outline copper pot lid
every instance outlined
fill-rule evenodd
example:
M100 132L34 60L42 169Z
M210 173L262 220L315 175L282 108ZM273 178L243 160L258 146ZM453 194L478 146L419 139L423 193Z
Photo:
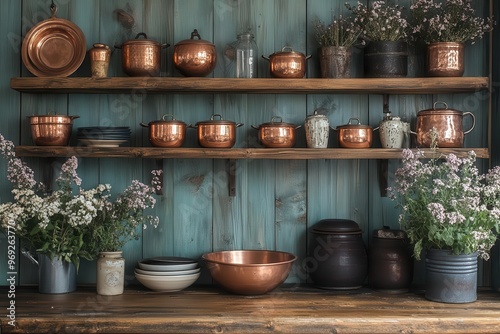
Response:
M46 77L60 76L63 77L68 76L75 72L80 66L85 58L86 50L86 44L85 37L81 29L69 20L57 18L55 16L57 10L56 6L51 6L52 17L37 24L30 29L24 38L21 51L22 55L22 60L27 69L35 76Z
M232 121L223 120L222 116L219 114L213 114L210 119L211 120L202 121L195 124L198 125L227 125L238 126L240 125ZM215 119L217 117L220 119Z
M323 234L361 234L362 230L357 223L351 220L345 219L323 219L313 226L312 232Z
M191 33L191 37L192 38L183 40L175 44L175 46L186 45L190 45L194 44L199 45L204 45L215 46L211 42L204 40L201 39L201 37L198 32L197 29L193 29L195 30ZM195 39L196 36L199 39Z
M462 116L463 112L453 109L449 109L448 106L445 102L440 101L436 101L433 105L433 108L422 110L417 113L417 116L441 115L457 115ZM439 108L435 107L439 104L441 104L445 107L441 108Z
M282 118L279 116L273 116L270 122L264 123L260 125L260 128L265 127L291 127L296 128L296 125L290 123L282 122Z
M348 124L342 125L337 127L337 129L372 129L372 127L368 125L362 125L359 120L358 118L350 118Z
M163 124L178 125L185 125L187 124L181 121L177 120L176 120L172 114L166 114L164 115L163 115L161 120L158 120L149 122L149 125L159 125Z

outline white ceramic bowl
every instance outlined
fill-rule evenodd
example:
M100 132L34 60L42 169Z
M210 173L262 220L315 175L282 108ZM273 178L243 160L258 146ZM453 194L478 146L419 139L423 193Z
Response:
M193 274L188 275L168 276L161 276L143 275L136 272L135 275L138 281L146 287L154 291L163 292L173 292L182 290L188 287L194 283L199 277L201 273L200 272Z
M196 262L191 263L171 264L162 264L159 262L148 263L148 262L139 261L138 264L139 268L144 270L155 271L159 272L160 271L178 271L194 269L198 267L198 263Z
M158 276L174 276L187 275L194 274L200 272L201 269L199 268L177 271L156 271L144 270L139 268L135 268L135 272L139 274L145 275Z

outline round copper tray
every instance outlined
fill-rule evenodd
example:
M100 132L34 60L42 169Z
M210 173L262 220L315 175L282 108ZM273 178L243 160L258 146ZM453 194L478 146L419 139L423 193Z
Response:
M52 17L39 23L30 29L24 39L22 46L22 59L24 64L29 71L36 76L68 76L75 72L80 66L85 58L86 50L86 43L84 35L80 28L70 21L63 19L55 18L55 9Z

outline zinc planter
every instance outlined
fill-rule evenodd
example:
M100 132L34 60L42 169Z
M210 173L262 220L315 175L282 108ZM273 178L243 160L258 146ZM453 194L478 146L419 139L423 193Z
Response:
M406 42L402 41L373 41L368 43L364 50L364 69L365 77L380 78L405 77L407 76L408 61L408 47Z
M318 49L319 59L320 63L321 77L324 78L351 78L351 71L350 71L352 55L351 47L333 46L328 46L326 47L322 47Z
M447 250L431 249L426 252L425 266L426 270L425 293L425 297L432 301L447 303L469 303L477 300L477 253L456 255Z

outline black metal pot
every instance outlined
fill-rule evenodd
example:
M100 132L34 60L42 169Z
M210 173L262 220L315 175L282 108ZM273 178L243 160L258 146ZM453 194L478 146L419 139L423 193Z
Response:
M407 77L408 58L407 43L402 41L372 41L364 48L364 69L365 77L376 77L380 78L401 77Z

